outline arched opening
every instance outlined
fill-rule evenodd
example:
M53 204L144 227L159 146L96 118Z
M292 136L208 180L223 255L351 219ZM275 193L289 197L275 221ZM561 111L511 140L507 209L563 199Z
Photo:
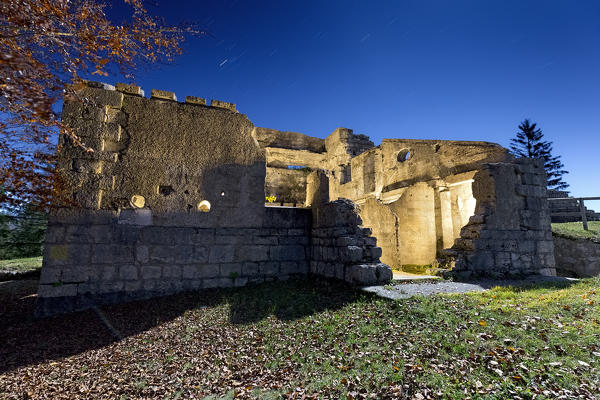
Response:
M398 153L397 157L397 161L401 163L407 161L412 155L409 149L403 149Z

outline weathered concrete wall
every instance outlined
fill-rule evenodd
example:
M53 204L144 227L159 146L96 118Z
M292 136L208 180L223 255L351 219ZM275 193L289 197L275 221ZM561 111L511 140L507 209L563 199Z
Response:
M592 277L600 274L600 244L591 240L585 239L572 239L554 235L553 237L554 245L554 254L556 262L556 269L557 275L580 278Z

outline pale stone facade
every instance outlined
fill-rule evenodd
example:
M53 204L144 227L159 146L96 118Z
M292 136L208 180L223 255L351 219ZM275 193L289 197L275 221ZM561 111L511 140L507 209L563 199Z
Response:
M463 277L476 275L494 277L536 274L555 275L553 249L548 202L546 198L546 179L542 164L535 160L513 158L505 148L494 143L434 140L385 139L376 148L367 136L354 134L350 129L338 128L319 144L318 139L295 133L256 128L252 133L265 150L268 173L266 187L276 192L277 182L268 180L289 165L317 168L313 161L321 157L318 168L323 169L328 181L328 200L350 199L358 205L362 225L371 229L382 252L381 261L395 268L411 265L422 265L450 262L453 266L453 273ZM311 206L312 196L311 179L298 178L298 186L307 186L306 204ZM280 149L285 149L286 157L281 157Z
M46 315L105 303L205 288L235 286L305 274L341 279L360 285L388 282L392 275L390 267L452 260L457 275L491 275L554 274L554 263L543 167L531 160L513 160L499 144L476 142L386 139L377 148L366 135L355 135L350 129L338 128L325 139L255 127L245 115L238 113L235 104L189 96L179 103L174 93L154 89L148 99L136 85L89 83L76 98L64 100L63 119L94 152L86 152L61 136L58 171L66 185L63 199L50 215L39 293L38 315ZM286 202L304 203L311 208L265 207L265 195L283 195Z

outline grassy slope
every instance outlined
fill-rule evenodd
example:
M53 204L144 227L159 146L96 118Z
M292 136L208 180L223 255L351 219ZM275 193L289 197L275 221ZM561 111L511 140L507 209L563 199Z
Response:
M25 258L5 260L0 260L0 271L16 271L23 272L33 270L40 269L42 265L42 257L41 256L37 257Z
M591 239L595 241L600 241L600 221L588 221L588 231L585 231L581 222L557 223L552 223L552 231L556 234L566 237L573 238L584 238Z
M524 289L495 289L486 293L442 296L395 301L369 296L337 284L323 285L308 281L278 282L240 289L189 294L104 308L105 319L125 338L115 342L94 313L88 312L35 322L13 320L9 325L12 334L0 339L1 348L9 349L6 371L0 367L0 397L17 397L29 391L32 397L50 393L55 397L84 398L103 396L111 398L187 398L191 396L214 398L282 398L363 398L370 393L375 398L484 398L488 399L525 398L555 398L559 396L593 398L600 393L600 277L568 286L547 286Z

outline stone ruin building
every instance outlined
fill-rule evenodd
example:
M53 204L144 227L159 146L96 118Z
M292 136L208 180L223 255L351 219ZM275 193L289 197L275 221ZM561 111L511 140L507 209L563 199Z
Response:
M437 140L386 139L377 147L368 137L340 127L325 139L255 127L245 115L238 113L234 104L194 97L178 102L173 92L153 90L149 99L136 85L88 83L76 97L64 101L63 119L94 152L88 152L60 136L58 173L66 185L64 198L50 214L36 311L40 316L110 303L198 289L237 286L310 274L361 285L384 283L392 278L391 268L441 263L452 266L452 273L462 277L477 276L498 277L536 274L555 275L554 256L543 164L535 160L512 158L505 148L493 143ZM269 195L304 207L275 207L264 202Z

